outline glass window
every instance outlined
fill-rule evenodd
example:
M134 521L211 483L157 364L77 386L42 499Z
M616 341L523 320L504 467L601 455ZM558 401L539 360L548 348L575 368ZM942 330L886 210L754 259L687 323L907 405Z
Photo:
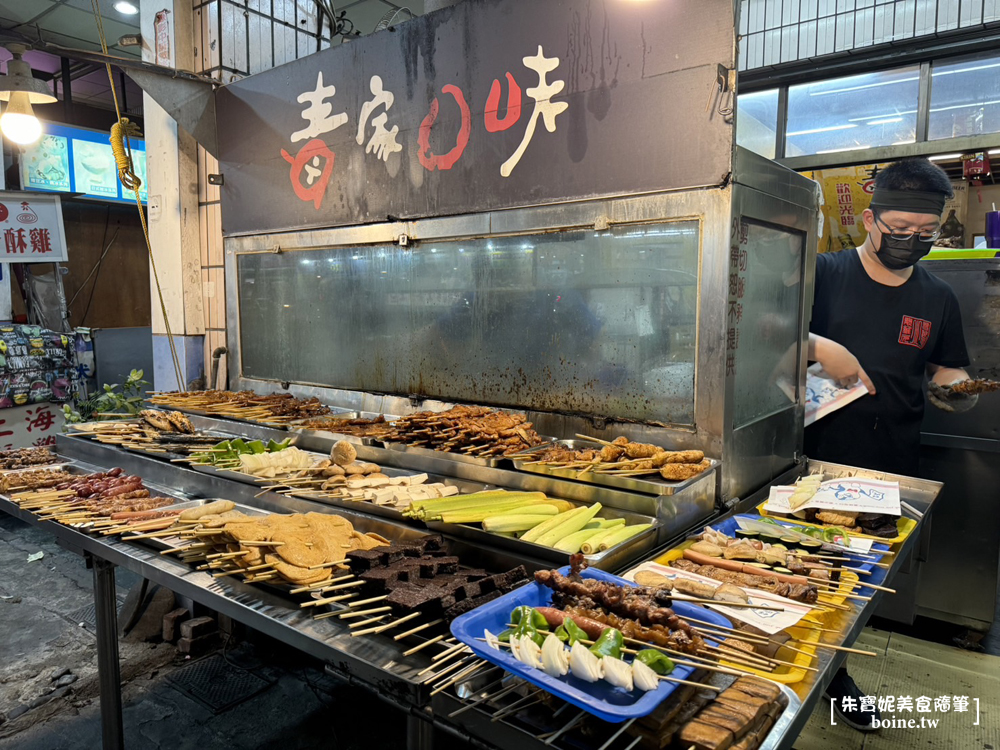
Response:
M651 225L618 226L606 232L583 231L478 239L423 242L411 250L393 245L240 255L238 260L242 370L246 377L316 384L352 390L424 396L486 404L686 424L693 423L699 232L698 221L689 220Z
M778 112L778 89L742 94L737 97L737 144L770 159L775 158L775 147Z
M787 229L744 220L741 224L741 245L737 247L738 264L730 278L727 342L727 372L735 371L733 425L737 428L791 406L796 397L798 378L799 350L798 345L803 247L803 234Z
M933 140L1000 132L1000 56L947 64L934 64L932 71L932 81L928 139Z
M886 71L869 73L789 87L785 157L839 152L910 143L915 141L919 70L915 66Z

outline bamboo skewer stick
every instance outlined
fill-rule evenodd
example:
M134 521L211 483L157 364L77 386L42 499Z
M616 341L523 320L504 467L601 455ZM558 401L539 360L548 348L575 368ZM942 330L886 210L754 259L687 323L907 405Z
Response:
M404 638L415 634L443 622L440 618L427 623L417 626L412 629L396 635L394 636L394 640L398 641Z
M339 619L349 619L391 611L391 606L383 606L374 608L359 610L352 610L346 613L339 615Z
M418 652L431 645L445 639L446 635L442 634L430 639L421 644L403 652L402 656L406 657ZM416 628L415 630L412 632L416 632Z

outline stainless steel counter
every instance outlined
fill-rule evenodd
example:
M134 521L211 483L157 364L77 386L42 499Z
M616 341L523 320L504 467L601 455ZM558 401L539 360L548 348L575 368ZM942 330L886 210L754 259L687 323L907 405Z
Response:
M481 747L512 747L538 737L513 723L500 728L495 721L481 719L482 707L470 707L461 723L448 717L463 704L441 694L431 701L430 688L422 684L418 672L430 662L430 656L422 653L403 659L404 648L387 637L350 638L348 628L333 620L318 622L300 610L297 603L271 591L228 579L218 579L146 548L108 538L95 538L56 523L43 521L0 498L0 510L49 530L67 546L95 560L95 590L113 596L114 586L107 581L110 566L119 565L326 662L329 670L404 710L414 722L410 732L413 748L429 741L428 721ZM77 437L60 436L57 450L87 464L109 467L116 464L153 482L192 497L224 497L266 510L307 512L332 509L319 503L268 493L257 496L259 487L201 473L145 455ZM796 697L782 716L779 728L768 738L768 747L777 750L791 747L846 655L821 649L814 664L821 671L809 674L804 681L790 686ZM876 591L870 604L843 613L829 627L842 628L842 633L824 640L835 645L852 644L886 594ZM349 518L359 529L388 530L399 539L419 535L423 531L412 526L337 507L336 512ZM105 672L117 670L114 614L112 606L99 625L100 663ZM496 565L514 564L514 559L502 552L451 540L452 550L477 564ZM907 480L903 487L903 498L921 511L928 511L936 498L936 486ZM884 581L890 583L907 565L920 536L918 528L901 544ZM105 719L111 737L104 747L118 747L114 725L120 718L120 696L102 694L102 706L109 706ZM740 502L732 512L748 511L763 498L755 496ZM623 736L608 745L608 750L627 747L631 740ZM544 561L526 561L530 567L549 567ZM106 692L112 692L117 679L108 678Z

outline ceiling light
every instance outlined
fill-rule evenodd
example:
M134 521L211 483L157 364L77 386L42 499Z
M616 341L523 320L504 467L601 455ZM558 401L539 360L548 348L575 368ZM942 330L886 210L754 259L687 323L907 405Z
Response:
M889 118L872 120L866 123L869 127L870 126L889 124L897 123L902 121L903 117L893 117Z
M20 145L28 145L38 141L42 133L41 123L34 115L27 93L21 92L15 92L0 119L0 130L6 138Z
M33 77L29 63L23 60L22 56L26 49L25 45L17 44L7 44L7 48L12 54L14 58L7 62L7 70L6 75L0 77L0 101L8 101L12 95L19 92L27 95L30 104L52 103L57 101L56 97L51 93L45 83Z
M857 127L857 124L844 124L840 125L797 131L787 133L786 136L795 136L812 134L835 131L849 129Z
M845 152L863 150L871 148L871 145L861 145L859 146L855 146L842 148L822 150L817 151L816 154L828 154Z
M928 161L954 160L961 158L961 153L955 153L951 154L936 155L928 157Z
M27 145L35 142L42 136L41 124L35 116L31 104L36 103L50 103L56 101L56 97L51 94L45 83L32 77L30 64L21 59L26 47L20 44L11 44L7 46L13 57L7 64L7 74L0 77L0 101L10 102L0 119L0 131L12 142L22 145Z
M116 11L125 15L135 15L139 13L139 9L132 3L125 0L120 0L113 5Z
M841 93L846 93L860 90L909 82L919 81L919 76L909 77L854 86L850 86L822 91L815 91L809 92L809 96L822 96Z

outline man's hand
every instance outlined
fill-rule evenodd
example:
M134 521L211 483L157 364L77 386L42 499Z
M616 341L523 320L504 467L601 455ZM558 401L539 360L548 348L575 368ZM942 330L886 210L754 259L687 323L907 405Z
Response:
M847 348L838 343L815 334L810 334L809 343L809 358L820 363L825 371L839 386L847 388L852 387L859 379L870 394L874 395L876 391L873 383L856 358Z
M978 394L967 394L953 391L949 385L942 385L931 380L928 387L928 399L934 406L947 412L960 413L965 412L973 408L978 400Z

